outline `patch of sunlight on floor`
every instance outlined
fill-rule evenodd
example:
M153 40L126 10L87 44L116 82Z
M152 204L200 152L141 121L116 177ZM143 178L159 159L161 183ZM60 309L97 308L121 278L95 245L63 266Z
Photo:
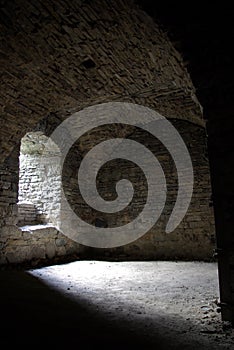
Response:
M153 341L156 330L169 337L178 337L182 336L181 341L193 344L192 348L202 348L200 342L207 348L211 344L213 349L222 342L223 349L228 348L233 340L232 336L228 340L222 330L221 317L217 310L217 304L219 297L217 263L193 262L171 262L167 261L127 262L87 261L77 261L71 263L40 268L27 271L51 288L56 290L74 301L81 300L86 307L96 313L101 313L112 323L116 322L126 324L129 330L138 330Z

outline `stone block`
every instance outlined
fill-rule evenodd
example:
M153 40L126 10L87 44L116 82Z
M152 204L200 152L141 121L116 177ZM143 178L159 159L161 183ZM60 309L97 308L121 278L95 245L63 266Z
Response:
M45 255L50 259L51 259L55 256L56 248L54 243L53 241L48 243L47 243L45 247Z

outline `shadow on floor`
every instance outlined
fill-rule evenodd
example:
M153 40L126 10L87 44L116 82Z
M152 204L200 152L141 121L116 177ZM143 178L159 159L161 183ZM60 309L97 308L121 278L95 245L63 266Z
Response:
M189 347L187 341L183 342L183 335L178 336L169 329L167 333L164 333L165 325L165 318L161 321L164 323L162 328L154 329L152 336L148 336L144 331L144 319L139 323L139 318L136 322L136 329L133 325L134 320L131 320L131 328L128 318L124 319L121 316L119 320L111 322L106 315L87 305L85 299L79 298L75 301L71 300L57 291L51 289L36 278L28 274L27 271L0 271L0 287L1 333L1 345L12 346L10 345L37 346L45 346L49 345L58 346L92 349L138 349L198 349L207 348L207 344L203 343L204 347L198 344L193 344L195 347ZM170 326L170 314L166 319L166 323ZM185 322L184 320L178 317L178 322ZM188 323L186 320L186 327L188 327ZM161 323L157 321L157 326ZM95 305L95 299L92 304Z

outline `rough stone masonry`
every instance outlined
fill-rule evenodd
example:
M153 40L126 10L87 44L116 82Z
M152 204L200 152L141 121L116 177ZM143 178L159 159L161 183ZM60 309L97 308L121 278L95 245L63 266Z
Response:
M0 174L0 225L1 263L20 262L66 256L75 253L79 255L133 259L211 259L214 245L214 226L213 213L210 204L211 195L208 160L206 153L206 135L201 106L197 100L192 82L181 57L159 26L132 1L109 1L101 0L90 2L78 0L68 3L61 0L32 2L17 0L13 6L4 6L5 16L0 29L2 44L0 63L2 72L1 101L1 110L4 126L0 129L1 151ZM17 224L19 220L18 211L19 161L21 141L26 134L40 131L46 138L60 122L73 113L91 105L110 101L131 102L150 107L169 119L180 133L190 152L194 168L195 181L193 198L188 213L178 228L170 235L165 234L165 223L175 200L176 190L176 175L175 168L165 149L154 140L143 135L136 130L122 129L123 136L139 139L155 152L164 165L169 187L167 203L161 219L155 227L139 240L126 246L107 250L84 247L71 241L51 226L28 228L22 228ZM144 180L131 165L123 162L121 171L128 173L141 191L136 194L135 208L131 208L123 217L99 217L82 202L76 187L72 185L69 192L65 184L73 184L76 178L76 172L74 164L78 165L84 153L95 143L112 135L118 135L119 130L117 126L114 130L103 129L100 136L93 131L83 137L75 147L66 164L64 183L67 195L74 208L94 224L98 220L111 226L131 219L140 208L145 194ZM43 181L37 163L37 154L31 151L26 156L30 161L21 169L20 184L25 196L39 212L42 223L47 224L48 210L56 211L53 194L48 200L48 194L35 191ZM114 169L115 164L111 163L102 171L111 175L107 184L100 180L98 184L104 196L113 195L113 180L118 176L118 169ZM29 181L23 182L28 177Z

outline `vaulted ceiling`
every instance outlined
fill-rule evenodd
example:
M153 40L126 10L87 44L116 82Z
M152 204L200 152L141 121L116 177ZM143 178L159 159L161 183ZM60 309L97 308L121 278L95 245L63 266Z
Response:
M208 7L201 8L197 3L191 3L150 0L135 0L155 21L160 23L164 30L167 31L170 38L187 63L187 67L197 91L197 95L204 109L204 118L210 118L222 114L222 117L233 114L234 78L234 52L233 48L234 36L234 13L229 2L213 3ZM9 3L5 0L1 0L1 6L5 7ZM0 21L6 22L7 18L3 11L3 16ZM14 8L15 1L12 2L10 7Z

